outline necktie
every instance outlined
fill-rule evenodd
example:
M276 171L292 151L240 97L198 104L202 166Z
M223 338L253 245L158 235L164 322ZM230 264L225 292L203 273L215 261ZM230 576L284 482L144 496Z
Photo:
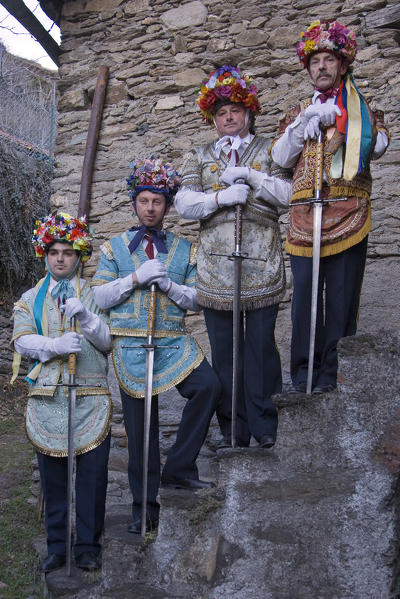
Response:
M232 149L232 144L231 140L228 140L227 143L230 147L230 149L227 155L228 160L230 165L235 166L238 164L239 160L239 155L237 149Z
M143 238L147 240L147 246L146 244L145 252L149 259L154 259L154 246L153 241L151 236L147 234L145 234Z
M318 96L319 99L321 103L325 103L328 98L333 98L337 96L338 90L337 88L329 88L329 89L322 91ZM319 91L318 88L317 91Z

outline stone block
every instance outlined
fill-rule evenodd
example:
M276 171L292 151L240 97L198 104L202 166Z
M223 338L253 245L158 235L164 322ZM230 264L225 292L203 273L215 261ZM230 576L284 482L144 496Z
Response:
M237 35L235 42L235 46L240 48L247 47L251 47L260 46L265 44L267 37L266 33L260 29L252 29L243 31Z
M185 69L184 71L177 72L174 77L175 82L178 87L187 88L187 87L191 88L199 86L202 80L206 79L206 74L204 70L199 68L193 68L189 69Z
M162 98L158 100L156 106L155 105L155 110L172 110L179 107L183 106L184 104L180 96L167 96L169 97Z
M169 29L176 30L188 27L193 27L202 25L206 22L208 11L206 7L202 2L195 0L195 1L180 5L179 7L168 10L161 15L161 20L165 27Z

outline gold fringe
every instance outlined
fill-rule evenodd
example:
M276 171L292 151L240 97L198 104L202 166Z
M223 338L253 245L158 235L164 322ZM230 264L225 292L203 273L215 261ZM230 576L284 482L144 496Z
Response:
M199 353L197 357L187 369L170 382L156 388L152 392L152 396L157 395L164 392L177 385L181 382L196 368L197 368L204 359L204 355L200 347L198 346ZM138 391L134 391L125 385L121 379L114 358L114 351L112 355L115 373L119 384L122 389L129 395L136 398L144 398L146 393Z
M330 189L329 195L327 199L332 199L338 197L351 197L364 198L369 199L370 195L368 191L348 186L331 186ZM297 200L305 200L314 197L314 193L313 189L308 189L304 190L301 190L293 194L290 201L290 205Z

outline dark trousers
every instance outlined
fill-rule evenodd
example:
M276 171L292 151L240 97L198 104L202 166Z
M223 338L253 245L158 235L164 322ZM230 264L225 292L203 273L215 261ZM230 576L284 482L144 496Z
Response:
M75 558L85 552L94 552L97 556L101 548L99 541L104 525L106 493L108 476L107 468L110 445L110 434L97 448L76 457L76 478L75 482L76 510L76 541L74 547ZM43 493L45 502L45 522L47 534L47 545L49 554L65 554L66 550L67 518L67 458L52 457L37 452L37 456Z
M204 361L180 383L176 387L180 394L188 400L184 408L175 443L169 451L162 475L183 478L198 479L198 470L196 464L196 460L206 437L211 419L214 413L218 397L220 393L220 386L215 373L207 361ZM129 454L128 473L129 483L133 498L133 504L132 511L134 519L141 517L142 484L143 444L144 399L132 397L120 389L126 431L128 436L128 450ZM157 498L160 480L159 420L158 415L158 397L153 395L151 415L148 470L147 514L150 519L158 519L159 509Z
M337 353L337 344L339 339L356 333L361 290L366 258L368 237L358 244L342 252L321 259L320 266L317 318L313 380L313 386L336 385L338 364ZM312 258L290 256L294 283L292 306L291 378L294 384L305 383L307 379L311 309L312 271Z
M245 334L244 330L243 313L241 316L238 385L237 440L239 445L248 446L251 434L259 441L263 435L276 435L277 425L277 410L271 398L273 394L281 392L282 386L281 366L279 353L276 346L274 332L278 309L278 304L268 307L247 311L245 317ZM233 312L205 308L204 313L211 347L213 367L222 385L222 394L217 405L217 417L223 436L230 438L231 430L231 412L232 392Z

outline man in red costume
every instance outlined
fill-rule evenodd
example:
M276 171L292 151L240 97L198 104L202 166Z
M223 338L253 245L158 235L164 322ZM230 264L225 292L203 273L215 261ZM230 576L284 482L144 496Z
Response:
M337 382L337 342L342 337L355 334L371 217L370 197L371 187L370 160L380 157L385 151L389 142L389 135L384 125L382 112L373 111L358 91L351 74L350 66L356 56L357 48L354 32L335 21L314 21L302 35L296 49L299 59L308 72L314 87L313 96L302 102L287 114L280 123L278 135L270 149L272 159L282 167L294 169L292 194L286 249L290 255L294 286L292 309L291 375L294 391L306 391L308 360L312 278L313 206L303 202L314 196L314 176L316 163L317 137L321 129L324 149L322 199L347 198L343 201L325 203L323 209L320 272L313 379L313 393L322 393L335 389Z

